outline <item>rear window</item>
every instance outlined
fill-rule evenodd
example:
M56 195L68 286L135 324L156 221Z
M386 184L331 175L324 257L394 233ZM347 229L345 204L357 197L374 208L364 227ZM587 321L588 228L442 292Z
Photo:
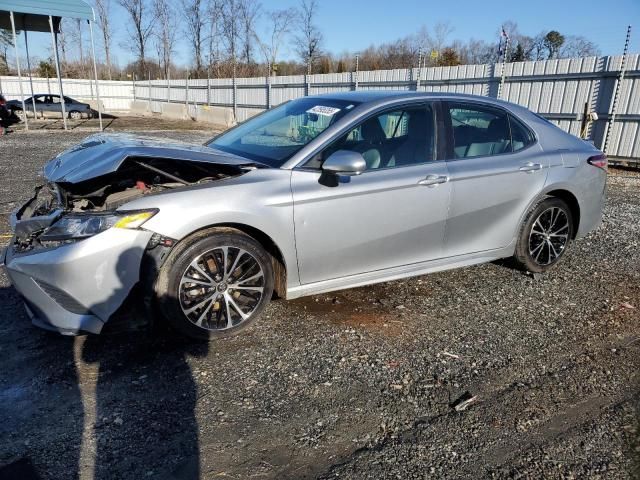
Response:
M525 148L533 143L534 138L530 130L520 121L502 109L484 105L456 103L450 102L449 109L454 143L453 148L453 158L458 159L485 156L493 156L508 153L516 152Z

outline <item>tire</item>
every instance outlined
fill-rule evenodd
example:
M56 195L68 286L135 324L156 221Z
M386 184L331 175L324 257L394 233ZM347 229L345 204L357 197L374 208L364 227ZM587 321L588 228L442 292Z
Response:
M76 120L82 119L82 114L78 111L73 110L75 111L70 111L68 115L68 118Z
M248 327L260 317L273 294L274 276L271 257L255 239L237 230L226 228L217 228L192 236L176 246L161 268L154 286L156 304L164 317L173 328L192 339L208 341L234 335Z
M570 207L562 200L555 197L546 197L534 206L528 213L524 220L519 233L514 257L515 261L520 268L534 273L543 273L560 261L573 237L573 217Z

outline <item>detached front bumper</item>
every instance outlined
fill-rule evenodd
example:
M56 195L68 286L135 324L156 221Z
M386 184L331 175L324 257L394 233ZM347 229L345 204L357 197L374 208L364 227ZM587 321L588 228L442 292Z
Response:
M149 231L112 228L90 238L51 249L36 249L20 254L10 245L4 254L5 269L11 282L24 299L27 311L35 325L65 334L72 335L82 332L99 333L105 323L124 301L133 287L139 281L141 262L147 245L153 234Z

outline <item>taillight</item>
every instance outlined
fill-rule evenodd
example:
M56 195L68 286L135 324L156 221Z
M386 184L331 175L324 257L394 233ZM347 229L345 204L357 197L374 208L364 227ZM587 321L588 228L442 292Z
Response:
M606 170L608 166L608 161L607 156L603 153L597 155L589 157L587 160L588 163L596 167Z

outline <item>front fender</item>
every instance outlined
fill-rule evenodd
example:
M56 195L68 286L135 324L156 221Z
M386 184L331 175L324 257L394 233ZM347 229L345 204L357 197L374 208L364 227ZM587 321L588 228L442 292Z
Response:
M272 239L282 253L287 269L287 279L288 287L299 285L293 221L293 204L290 183L291 172L286 170L270 169L266 170L255 170L238 177L226 180L218 184L214 182L196 187L181 189L159 195L151 195L122 206L121 210L155 208L160 211L142 227L143 228L177 240L183 239L197 231L217 225L226 224L235 224L247 226L260 231Z

